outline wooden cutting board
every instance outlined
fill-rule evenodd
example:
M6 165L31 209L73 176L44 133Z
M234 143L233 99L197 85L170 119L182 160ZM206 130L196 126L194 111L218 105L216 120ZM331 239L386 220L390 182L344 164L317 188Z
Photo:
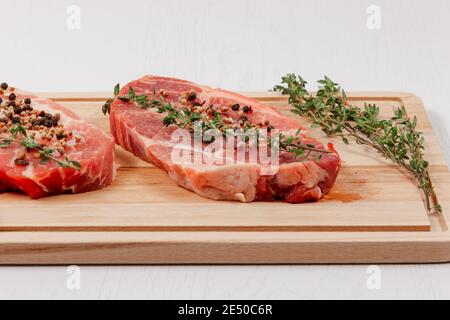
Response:
M409 114L418 116L420 129L425 133L427 148L426 158L431 161L431 174L436 186L438 196L444 208L444 214L433 216L426 213L420 193L413 180L397 167L370 150L360 146L348 146L332 138L344 162L334 190L320 202L307 204L222 202L205 199L175 185L163 171L139 160L117 146L117 160L121 167L113 185L103 190L85 194L56 196L33 201L21 194L7 193L0 195L0 264L255 264L330 263L414 263L450 261L450 234L447 230L447 220L450 216L450 174L420 98L404 93L354 93L349 95L355 103L376 102L387 117L392 111L392 107L405 105ZM108 122L100 110L108 94L96 93L49 93L43 94L62 103L90 122L107 130ZM286 98L274 93L247 93L267 104L272 105L306 125L298 116L290 114ZM326 141L330 140L314 129L310 134Z

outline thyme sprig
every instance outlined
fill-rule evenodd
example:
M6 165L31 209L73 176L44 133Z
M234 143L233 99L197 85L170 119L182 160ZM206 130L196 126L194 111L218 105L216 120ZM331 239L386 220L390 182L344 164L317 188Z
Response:
M66 156L63 160L59 159L53 155L56 150L50 147L46 147L39 143L33 138L27 135L27 130L22 126L18 124L14 124L9 130L9 135L0 135L0 148L5 148L9 147L13 143L17 143L24 148L28 150L33 150L38 153L41 164L45 164L51 160L56 162L60 167L73 169L78 170L82 167L78 161L71 160ZM24 159L16 159L17 163L22 164L27 164L27 161ZM20 141L19 137L19 133L23 137Z
M143 109L154 109L159 113L164 114L162 121L164 126L175 125L194 133L197 123L201 122L203 131L214 130L219 130L224 137L233 133L231 124L225 122L220 112L214 112L212 117L205 117L199 112L193 111L188 107L183 107L180 109L175 108L170 102L165 101L164 96L156 94L154 89L152 98L145 94L137 95L133 87L129 87L127 95L119 95L121 85L117 84L114 89L114 98L107 100L102 109L104 114L109 114L111 105L116 98L124 102L134 102ZM310 144L304 144L301 139L300 130L298 130L295 135L289 136L281 133L269 135L265 140L269 146L278 146L280 150L293 154L297 158L302 158L306 160L320 160L324 154L333 152ZM206 134L202 141L209 143L214 141L214 137L210 137ZM244 128L248 130L254 129L256 131L261 129L256 126L249 125ZM244 142L249 143L249 136L245 136Z
M307 83L302 77L291 74L282 77L282 85L278 85L273 88L289 96L289 102L292 107L292 112L301 116L307 117L312 120L312 127L320 127L329 136L338 136L348 145L351 139L358 144L370 146L386 158L391 160L407 170L416 180L424 195L426 208L430 212L438 213L442 212L442 208L438 201L429 173L429 162L424 159L425 143L423 133L417 130L417 117L410 118L404 106L395 108L393 117L389 119L381 119L379 115L380 108L374 104L365 104L363 108L351 105L348 101L345 91L328 77L318 81L319 87L315 95L311 94L306 88Z

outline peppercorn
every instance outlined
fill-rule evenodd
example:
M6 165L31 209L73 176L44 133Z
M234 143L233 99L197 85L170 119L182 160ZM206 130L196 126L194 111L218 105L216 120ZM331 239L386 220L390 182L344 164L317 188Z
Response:
M25 104L30 105L31 103L31 99L29 98L25 98L24 101Z
M6 83L1 83L0 88L4 90L7 90L8 88L8 84Z
M192 92L189 92L187 99L190 101L194 101L197 97L197 96L195 91L190 91Z
M50 120L46 118L43 120L43 125L49 128L53 126L53 124L52 120Z
M0 100L0 104L3 103L3 99L1 97Z
M243 109L244 112L247 113L252 109L248 106L244 106Z
M27 104L29 105L25 105L22 107L23 111L31 111L34 109L30 106L32 105Z
M16 124L20 124L20 117L18 116L14 116L12 119L12 123Z
M47 118L43 117L41 117L31 123L35 126L44 126L48 128L52 127L53 126L53 122Z
M15 101L16 97L17 96L13 93L10 94L8 99L11 101Z
M22 108L19 106L13 106L14 110L15 115L16 114L20 114L22 112Z
M238 111L240 107L240 105L239 104L236 104L232 105L232 110L234 111Z

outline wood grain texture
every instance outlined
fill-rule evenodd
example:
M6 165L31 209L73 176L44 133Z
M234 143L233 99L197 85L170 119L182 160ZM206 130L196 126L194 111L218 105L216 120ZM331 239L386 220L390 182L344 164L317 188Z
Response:
M164 172L117 148L120 167L117 181L106 189L91 193L76 195L63 195L33 201L21 194L7 193L0 195L0 248L0 264L110 263L114 264L135 263L317 263L408 262L450 261L450 240L443 217L429 217L426 213L418 190L411 179L400 170L368 149L347 145L333 140L342 157L343 167L335 188L322 202L297 205L282 203L253 203L217 202L202 198L175 185ZM350 93L353 102L376 101L387 116L393 107L404 103L409 113L418 116L427 141L427 157L433 165L432 172L443 208L450 207L450 177L421 101L412 95L401 93ZM48 96L63 103L88 121L107 130L108 123L99 110L107 95L100 93L78 94L50 94ZM246 93L282 110L290 116L285 97L272 93ZM320 139L328 139L315 130L309 133Z

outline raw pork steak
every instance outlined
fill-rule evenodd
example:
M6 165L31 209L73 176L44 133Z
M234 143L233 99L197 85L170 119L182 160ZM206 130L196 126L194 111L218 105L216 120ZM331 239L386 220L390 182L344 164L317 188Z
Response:
M110 134L82 120L71 111L54 102L9 88L3 83L0 92L0 192L9 191L21 191L35 199L54 194L67 193L80 193L99 189L110 185L115 177L116 169L114 163L114 140ZM42 150L52 151L46 162L39 153L39 149L27 148L20 143L27 137L30 138L40 145ZM26 129L25 135L21 132L17 134L15 141L8 140L11 136L11 128L19 126ZM63 168L55 159L70 165ZM73 166L67 160L73 161Z
M110 108L110 126L117 143L140 158L165 170L177 184L204 197L217 200L237 200L242 202L284 200L293 203L318 200L332 188L340 168L340 158L330 143L329 148L330 153L324 153L321 159L303 161L285 152L280 153L280 164L276 173L265 175L259 162L241 161L223 164L197 163L173 161L172 152L177 142L171 139L171 134L179 128L174 125L164 126L162 122L164 115L151 108L143 109L134 101L126 101L116 98ZM146 76L130 83L121 89L119 97L127 95L132 87L137 95L146 95L151 99L162 96L176 108L183 108L186 102L201 107L202 113L211 110L220 110L222 116L237 124L243 116L251 124L267 125L287 133L294 133L301 127L297 122L284 116L271 107L265 105L253 99L231 92L199 85L183 80L153 76ZM321 149L326 149L318 141L302 136L302 141ZM188 151L195 156L200 150L191 142L185 144L184 151ZM220 156L236 159L236 154L225 153ZM203 144L202 148L206 148L208 144Z

